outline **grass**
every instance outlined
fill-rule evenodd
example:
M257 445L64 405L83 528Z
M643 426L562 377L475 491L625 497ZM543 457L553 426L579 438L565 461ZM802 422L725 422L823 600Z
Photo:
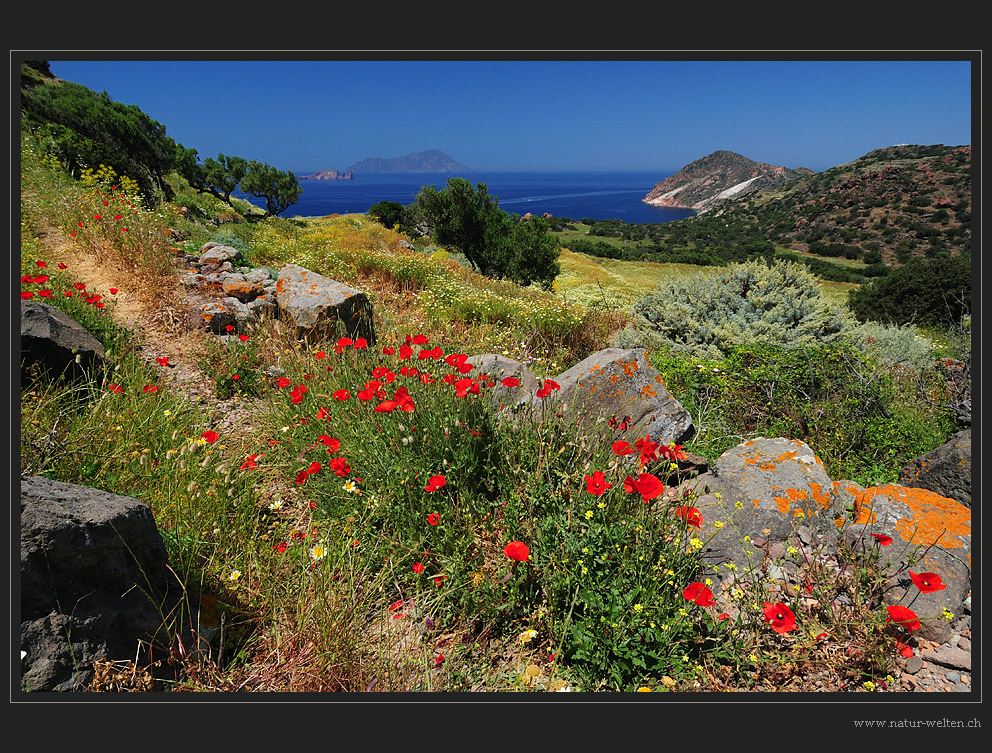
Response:
M705 272L694 266L602 261L564 252L558 290L548 294L481 278L443 255L406 250L395 233L356 215L306 221L273 220L236 230L253 265L298 263L374 293L379 341L374 349L348 342L309 346L289 339L273 324L205 353L203 363L216 381L214 398L196 401L138 356L140 335L117 326L113 306L59 295L73 288L72 266L43 283L23 282L24 292L52 289L51 303L68 308L111 346L113 370L101 381L82 387L44 380L21 394L22 470L138 497L151 506L182 584L228 621L224 641L184 665L171 689L178 691L659 691L800 686L804 669L828 667L845 690L883 682L892 667L892 637L904 637L879 606L875 551L842 553L844 578L828 580L819 554L803 565L822 604L839 590L851 595L849 608L826 610L756 570L741 575L734 590L713 593L692 552L701 547L688 515L623 488L632 467L595 433L581 432L571 418L544 411L536 421L509 418L485 378L469 379L458 366L472 353L503 352L551 377L607 343L637 293L673 275ZM21 276L35 276L47 254L36 228L49 224L67 229L91 214L101 186L70 183L37 155L27 154ZM209 233L173 211L138 209L131 220L148 245L122 247L112 233L74 235L77 255L112 263L129 250L139 266L165 278L162 260L170 257L164 225L189 228L192 246ZM762 605L770 597L796 619L781 632L771 630ZM218 429L223 414L240 404L250 411L252 430ZM826 630L838 645L860 648L860 659L836 659L818 636ZM668 461L647 453L640 471L664 481L670 472ZM232 379L247 368L252 382Z

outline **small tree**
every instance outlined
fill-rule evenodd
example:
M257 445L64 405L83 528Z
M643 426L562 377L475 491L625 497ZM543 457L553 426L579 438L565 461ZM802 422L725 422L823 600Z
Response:
M244 192L260 198L264 198L266 202L266 210L269 215L277 215L286 210L297 201L303 190L295 174L278 170L270 165L252 159L248 164L246 172L240 182L240 188Z
M245 176L248 170L248 161L243 158L225 155L221 152L216 160L208 157L204 162L202 168L202 179L203 191L221 199L231 206L231 195Z
M498 197L489 195L486 183L479 182L474 189L470 182L462 178L448 178L446 189L438 190L434 185L422 187L413 205L413 215L423 220L438 243L458 249L480 274L498 279L506 278L524 286L538 281L544 288L549 288L558 272L559 245L543 223L521 223L498 207Z

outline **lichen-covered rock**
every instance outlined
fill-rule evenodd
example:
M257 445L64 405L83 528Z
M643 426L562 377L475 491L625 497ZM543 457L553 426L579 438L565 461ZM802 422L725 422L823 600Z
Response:
M966 429L955 434L943 445L911 461L901 469L898 484L905 486L927 489L971 507L971 429Z
M219 335L228 334L227 326L231 326L234 332L242 332L252 317L252 313L244 303L233 297L227 297L203 305L200 311L202 319L206 322L211 332Z
M582 427L612 426L612 422L628 426L626 437L648 437L662 444L682 443L691 439L695 430L689 413L668 391L660 375L647 361L645 350L608 348L598 351L553 379L559 387L542 397L539 391L531 400L531 406L538 411L552 407L559 412L569 412Z
M922 622L917 636L942 643L951 632L950 623L942 618L944 608L958 616L971 591L971 510L960 503L925 489L906 487L895 483L866 488L856 499L854 522L843 531L847 543L857 551L878 548L881 564L890 576L890 586L882 596L886 604L910 605ZM921 593L913 583L907 571L918 573L937 573L947 588L931 593ZM872 534L891 537L894 542L882 548Z
M353 339L364 338L370 346L375 344L372 307L365 294L355 289L294 264L290 264L280 269L276 289L276 300L279 310L279 318L295 329L297 337L314 342L337 337L339 323L343 324L346 335Z
M693 503L702 515L702 524L696 537L706 544L700 552L701 561L709 566L730 561L743 568L759 562L763 556L752 543L757 537L769 542L785 542L801 526L824 536L836 536L835 518L843 513L833 496L833 485L820 460L808 445L800 441L781 438L755 438L730 449L714 462L706 473L680 484L676 494L681 497L691 492L699 495Z
M221 282L221 288L227 296L235 298L244 303L248 303L264 294L264 289L262 285L258 283L248 281L244 275L238 274L227 274Z
M199 253L198 262L201 266L223 268L226 263L228 269L233 269L230 263L242 260L242 254L240 250L218 242L210 241L205 244L200 248Z

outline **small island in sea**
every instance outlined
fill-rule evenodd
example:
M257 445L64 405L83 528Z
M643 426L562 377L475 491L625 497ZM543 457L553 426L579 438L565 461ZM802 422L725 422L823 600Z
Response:
M311 174L297 176L299 179L310 180L354 180L354 172L350 169L343 172L331 169L329 170L320 170Z

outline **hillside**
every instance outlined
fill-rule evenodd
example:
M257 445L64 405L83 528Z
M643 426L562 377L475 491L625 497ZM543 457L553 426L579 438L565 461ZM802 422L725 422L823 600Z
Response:
M691 163L657 184L641 201L650 205L698 210L703 213L725 199L781 185L814 173L806 168L791 169L754 161L734 152L719 150Z
M366 173L417 173L421 172L438 173L454 173L468 172L472 170L458 162L440 150L427 150L391 158L371 157L356 163L347 169L357 174Z

